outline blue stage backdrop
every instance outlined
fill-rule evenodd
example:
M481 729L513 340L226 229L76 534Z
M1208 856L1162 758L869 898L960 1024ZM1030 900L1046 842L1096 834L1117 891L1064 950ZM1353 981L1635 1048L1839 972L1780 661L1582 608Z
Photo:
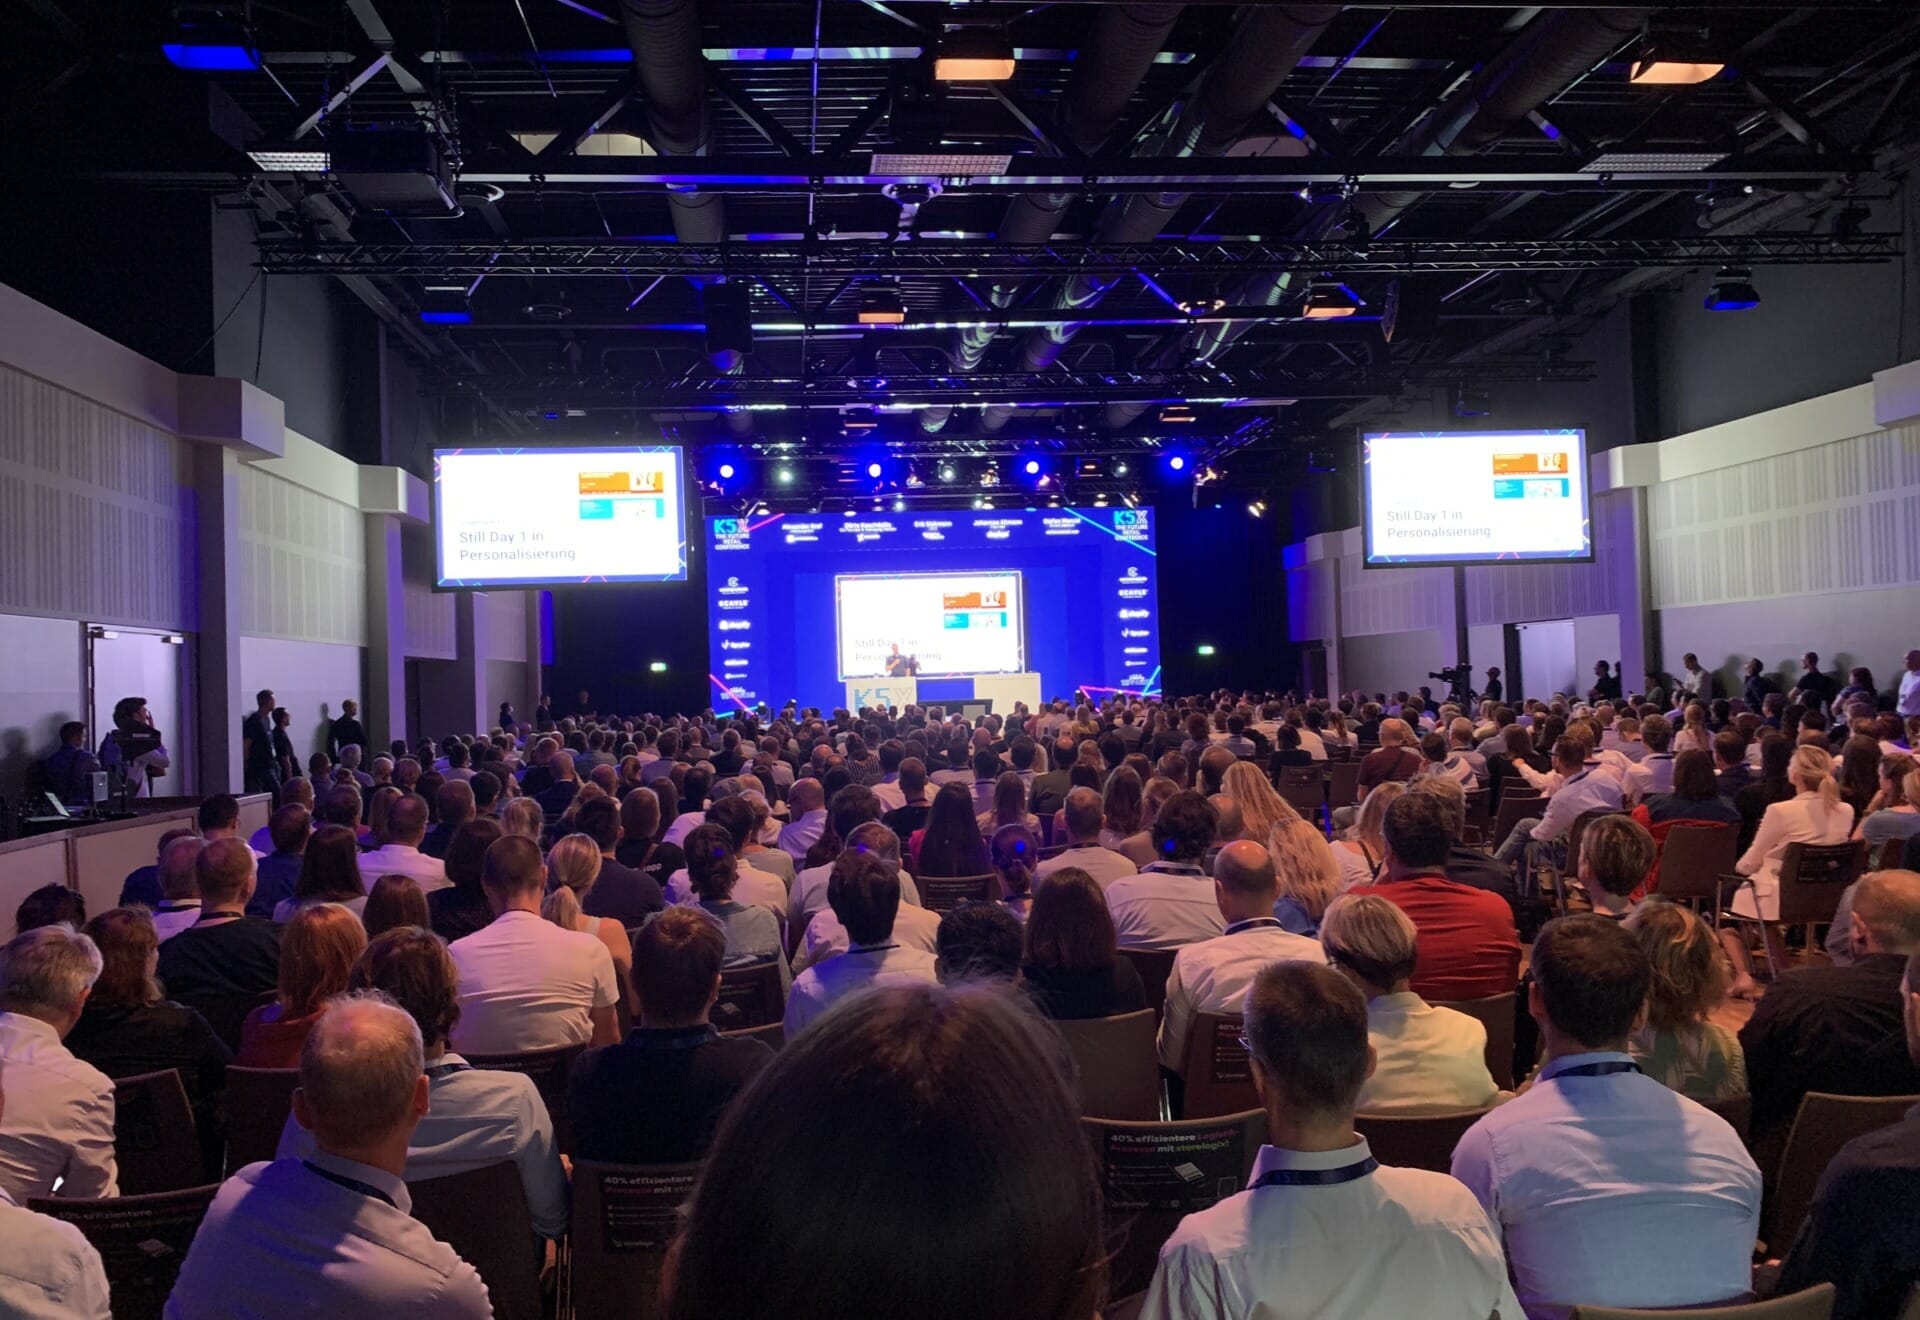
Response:
M712 702L717 711L765 702L776 710L789 700L829 710L844 703L847 678L878 676L887 666L917 658L919 697L928 702L953 702L971 695L971 680L951 677L955 672L1038 672L1044 697L1068 696L1077 688L1155 693L1161 690L1154 511L1143 508L1045 509L839 514L792 513L705 519Z

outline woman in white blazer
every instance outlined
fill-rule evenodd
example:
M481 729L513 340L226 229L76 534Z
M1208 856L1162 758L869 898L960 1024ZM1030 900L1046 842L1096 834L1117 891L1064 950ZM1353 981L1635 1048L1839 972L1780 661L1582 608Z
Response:
M1761 920L1771 966L1777 971L1784 966L1785 950L1779 920L1779 871L1787 846L1795 842L1817 845L1843 844L1852 832L1853 807L1842 801L1829 754L1820 748L1805 745L1794 751L1787 776L1797 796L1768 806L1752 843L1735 868L1754 882L1741 888L1733 896L1732 911L1745 918ZM1745 943L1736 929L1728 926L1720 931L1737 975L1731 993L1741 998L1758 999L1761 990L1753 979Z

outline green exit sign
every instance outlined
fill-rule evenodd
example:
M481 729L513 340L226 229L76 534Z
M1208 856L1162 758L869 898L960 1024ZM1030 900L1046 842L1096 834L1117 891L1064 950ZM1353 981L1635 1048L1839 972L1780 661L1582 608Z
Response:
M1202 644L1197 646L1196 651L1197 655L1205 657L1213 656L1217 650L1212 644Z

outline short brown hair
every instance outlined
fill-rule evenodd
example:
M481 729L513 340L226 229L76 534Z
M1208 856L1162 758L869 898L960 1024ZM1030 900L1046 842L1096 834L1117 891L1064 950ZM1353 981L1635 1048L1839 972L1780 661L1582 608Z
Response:
M148 969L159 942L150 912L142 907L119 907L100 914L87 923L83 932L93 940L102 957L102 971L94 983L90 1002L105 1006L145 1006L161 1002L165 998Z
M281 807L275 811L268 823L268 830L275 851L282 853L299 853L304 849L311 829L312 815L306 806L294 804Z
M506 897L531 892L538 895L544 888L545 870L541 850L535 841L518 834L507 834L489 845L482 860L481 875L482 886L487 893Z
M1263 968L1246 997L1244 1007L1245 1032L1254 1060L1259 1064L1269 1086L1278 1089L1290 1107L1317 1114L1352 1112L1368 1070L1367 1006L1358 989L1335 970L1302 962L1282 961Z
M196 879L204 905L209 909L232 904L240 900L245 892L248 880L255 874L256 864L252 851L244 841L235 837L208 842L200 851L195 862Z
M354 965L347 984L352 991L379 990L390 996L416 1022L425 1046L447 1038L460 1016L457 968L443 939L433 932L413 926L399 926L380 933L367 946Z
M286 925L281 947L277 997L286 1018L305 1017L319 1010L326 1000L346 990L352 969L367 943L365 929L359 917L349 909L335 904L317 904L301 908Z
M1548 1021L1576 1042L1593 1050L1617 1042L1629 1034L1647 997L1652 976L1651 963L1638 941L1617 922L1591 913L1557 918L1546 923L1533 944L1532 969Z
M872 854L842 854L834 864L828 883L828 905L846 928L853 944L868 945L886 939L892 932L901 899L901 888L896 869Z
M1612 813L1589 822L1582 835L1580 860L1586 864L1588 877L1594 885L1613 896L1626 897L1644 882L1656 859L1656 848L1649 831L1629 816ZM1682 755L1704 756L1696 752Z
M430 911L423 891L412 877L398 874L384 874L377 879L369 893L362 914L363 924L370 938L396 927L405 926L430 927Z
M1113 966L1117 957L1117 934L1103 891L1084 869L1066 866L1045 877L1035 889L1025 931L1026 962L1038 968L1079 971Z
M702 1018L725 956L726 937L720 926L700 912L684 906L671 906L643 927L634 941L633 981L645 1020L651 1024L691 1024Z

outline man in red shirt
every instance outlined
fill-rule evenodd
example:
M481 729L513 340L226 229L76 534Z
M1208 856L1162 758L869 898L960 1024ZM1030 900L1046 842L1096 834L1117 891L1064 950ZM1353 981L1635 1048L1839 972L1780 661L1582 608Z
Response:
M1513 991L1517 983L1521 948L1511 910L1499 895L1446 879L1445 868L1453 842L1451 824L1445 804L1427 793L1405 793L1389 806L1383 826L1388 877L1381 883L1355 886L1349 893L1380 895L1404 910L1417 929L1417 961L1410 989L1429 1001L1459 1001L1489 997Z

